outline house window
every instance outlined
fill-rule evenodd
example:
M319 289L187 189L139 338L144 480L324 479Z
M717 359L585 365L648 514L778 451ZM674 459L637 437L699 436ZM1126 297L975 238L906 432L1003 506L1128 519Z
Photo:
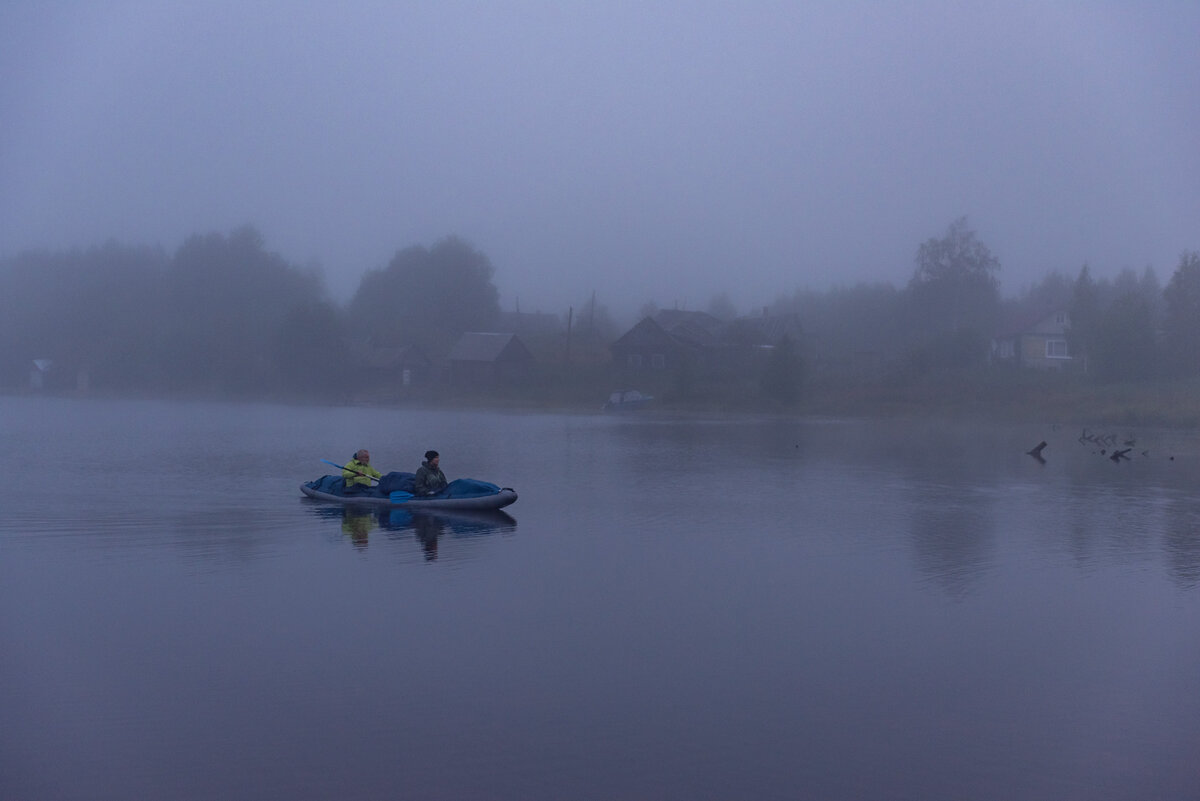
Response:
M658 369L664 369L666 366L666 358L665 354L657 353L651 355L651 367Z
M1063 359L1070 358L1066 340L1046 340L1046 358L1059 358Z
M641 368L643 363L643 358L641 354L629 354L627 358L627 363L630 368Z
M1055 321L1057 325L1064 326L1067 324L1067 312L1061 311L1056 313L1055 317Z
M1015 354L1013 341L1008 339L998 341L996 351L997 357L1006 359L1013 358Z

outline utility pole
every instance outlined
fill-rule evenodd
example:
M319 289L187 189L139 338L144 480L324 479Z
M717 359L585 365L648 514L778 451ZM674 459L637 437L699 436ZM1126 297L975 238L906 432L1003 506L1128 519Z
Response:
M566 346L565 363L569 365L571 361L572 330L573 312L573 307L569 307L567 329Z

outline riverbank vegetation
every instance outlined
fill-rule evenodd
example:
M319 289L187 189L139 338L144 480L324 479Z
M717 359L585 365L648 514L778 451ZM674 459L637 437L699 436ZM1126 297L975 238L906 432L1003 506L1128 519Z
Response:
M715 296L705 317L726 326L714 341L727 355L719 369L698 349L665 370L637 369L614 358L609 346L627 329L594 295L554 316L502 312L492 264L485 255L458 237L401 249L384 269L367 271L347 305L332 302L318 270L298 267L269 250L254 227L191 237L172 254L153 248L112 243L84 250L26 253L0 260L0 391L114 396L251 398L326 403L462 405L597 412L613 389L636 388L655 397L650 409L668 413L754 413L859 416L953 415L994 419L1187 427L1200 427L1200 254L1186 251L1164 287L1150 268L1097 278L1085 264L1072 276L1055 271L1013 297L1000 297L996 276L1001 264L961 218L918 247L913 277L903 288L881 283L782 293L752 315L739 316L726 295ZM517 332L533 359L524 371L484 381L456 381L447 359L465 331ZM1030 369L999 351L996 342L1019 321L1052 312L1070 316L1056 370ZM424 369L380 369L378 354L408 348L419 354ZM771 341L752 340L747 331L785 330ZM631 320L660 313L649 300Z

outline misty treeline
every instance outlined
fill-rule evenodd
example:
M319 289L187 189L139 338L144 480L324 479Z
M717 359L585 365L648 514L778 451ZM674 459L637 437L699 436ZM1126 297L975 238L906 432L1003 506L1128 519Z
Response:
M492 264L485 255L457 237L399 250L384 268L365 272L347 305L332 302L320 273L294 265L267 249L257 229L247 225L229 233L191 236L175 251L113 243L84 250L24 253L0 260L0 388L28 387L32 360L50 360L70 390L82 374L90 390L111 392L261 394L350 398L363 375L356 367L366 349L416 345L436 364L444 359L463 331L494 331L502 318ZM1186 251L1164 287L1150 268L1097 279L1087 265L1069 274L1053 272L1012 298L1000 297L997 275L1002 266L962 217L917 248L913 275L904 287L875 283L787 294L745 316L794 316L804 333L800 341L775 342L778 352L757 384L765 394L790 403L802 395L802 381L916 381L935 373L963 373L991 366L991 342L1007 321L1063 310L1070 312L1069 343L1075 368L1090 381L1127 381L1200 374L1200 254ZM530 345L542 364L572 361L617 373L619 365L608 365L607 346L624 331L594 295L567 311L548 340ZM715 296L708 312L725 321L738 316L728 296ZM679 387L703 385L682 375ZM640 313L653 314L657 308L652 301Z
M1200 253L1184 252L1166 286L1161 285L1153 269L1123 269L1112 279L1095 277L1086 263L1074 273L1052 272L1014 297L1001 298L998 287L999 262L970 228L965 217L953 222L942 237L932 238L919 246L913 276L903 289L883 282L821 291L802 290L776 300L769 308L770 314L796 313L810 338L806 351L825 374L866 371L891 381L916 380L927 374L1000 368L992 349L997 334L1021 332L1012 326L1064 311L1070 322L1066 335L1073 358L1068 369L1098 383L1190 377L1200 374Z
M385 269L368 271L346 309L332 302L317 271L301 269L268 250L256 229L245 225L226 236L215 233L190 237L171 256L159 249L110 243L86 250L26 253L0 261L0 383L11 388L28 385L32 360L49 360L61 388L73 388L82 374L92 390L248 395L272 393L343 397L353 393L356 356L369 347L419 343L435 356L445 354L457 334L469 329L488 330L500 311L488 259L457 238L447 238L432 248L412 247L399 251Z

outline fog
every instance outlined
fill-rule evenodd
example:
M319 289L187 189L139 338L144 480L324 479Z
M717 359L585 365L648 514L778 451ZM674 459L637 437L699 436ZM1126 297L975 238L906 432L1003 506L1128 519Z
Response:
M1054 269L1073 276L1085 262L1099 276L1149 266L1168 277L1183 250L1200 247L1200 48L1200 5L1037 2L998 3L368 3L215 2L7 3L0 15L0 258L32 249L86 248L109 240L174 250L191 235L255 225L270 249L298 266L319 267L335 301L348 301L366 270L382 268L399 248L460 236L491 259L502 308L559 312L595 292L612 309L633 309L644 303L700 309L723 290L741 311L787 293L876 280L902 285L912 276L917 247L963 215L999 260L1001 291L1010 296Z

